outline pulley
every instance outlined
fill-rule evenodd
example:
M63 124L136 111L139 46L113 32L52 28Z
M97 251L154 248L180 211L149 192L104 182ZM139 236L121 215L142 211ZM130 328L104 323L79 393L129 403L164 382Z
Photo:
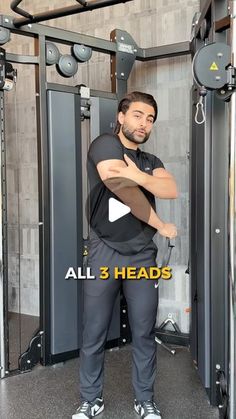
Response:
M60 53L56 45L51 42L46 41L46 64L49 65L57 64L59 61L60 57Z
M231 55L230 48L227 44L221 43L212 43L214 44L209 44L199 49L195 55L193 61L193 75L195 80L199 86L203 86L209 90L217 90L222 88L227 85L228 82L229 72L226 68L230 65Z
M80 62L85 62L89 60L91 58L92 54L92 49L89 47L83 46L85 45L74 44L72 47L72 52L77 60Z
M199 87L199 101L196 106L195 122L202 125L205 121L205 116L203 100L207 93L207 90L215 90L217 97L225 101L229 101L232 94L236 87L235 74L236 70L231 64L231 49L229 45L222 43L212 43L204 46L197 51L193 59L192 68L194 78Z
M78 64L74 57L73 57L70 55L66 54L61 56L57 65L57 69L60 75L61 75L64 77L71 77L75 75L78 69Z
M6 28L0 26L0 45L2 45L6 43L10 40L10 30Z

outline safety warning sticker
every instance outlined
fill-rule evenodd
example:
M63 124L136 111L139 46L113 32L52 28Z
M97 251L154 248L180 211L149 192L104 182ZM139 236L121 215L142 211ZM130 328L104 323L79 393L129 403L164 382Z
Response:
M219 70L218 66L217 66L216 62L213 62L211 65L210 69L211 71L215 71Z

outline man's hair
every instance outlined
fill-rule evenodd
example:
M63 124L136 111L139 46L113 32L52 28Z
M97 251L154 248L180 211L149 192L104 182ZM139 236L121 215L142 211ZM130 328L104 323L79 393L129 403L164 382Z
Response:
M129 108L131 103L136 102L142 102L149 105L153 107L155 112L154 118L154 122L156 121L158 110L157 104L154 98L151 94L144 93L142 92L136 91L128 94L121 100L118 106L118 113L121 112L125 114ZM121 126L117 118L117 120L116 125L114 129L114 134L118 134Z

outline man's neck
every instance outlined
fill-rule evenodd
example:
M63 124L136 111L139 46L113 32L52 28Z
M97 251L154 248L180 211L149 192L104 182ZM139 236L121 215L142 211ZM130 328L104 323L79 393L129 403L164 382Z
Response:
M127 139L121 131L120 131L118 135L122 144L127 148L135 150L139 149L138 148L138 144L135 143Z

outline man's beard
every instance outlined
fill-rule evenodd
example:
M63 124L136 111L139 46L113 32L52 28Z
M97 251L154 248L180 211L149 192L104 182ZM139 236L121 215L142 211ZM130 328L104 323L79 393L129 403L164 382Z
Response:
M138 136L135 135L135 131L131 131L128 127L128 126L124 124L125 125L121 126L121 130L124 136L130 141L136 144L144 144L148 139L150 135L150 133L146 134L143 138L144 139L139 139Z

